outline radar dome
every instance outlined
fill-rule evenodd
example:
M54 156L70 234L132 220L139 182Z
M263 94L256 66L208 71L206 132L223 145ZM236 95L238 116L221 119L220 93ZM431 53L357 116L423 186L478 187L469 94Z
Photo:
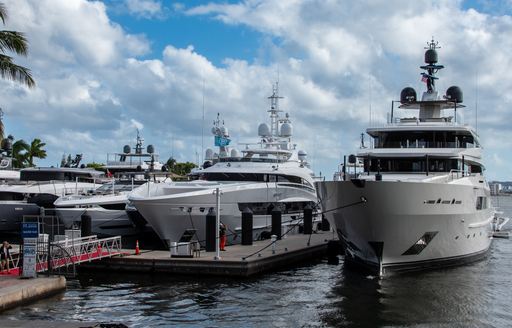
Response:
M147 150L147 151L149 154L153 154L155 151L154 146L152 145L148 145Z
M236 149L232 149L231 152L231 157L234 158L239 158L241 157L240 152L240 151Z
M125 145L123 148L123 152L126 154L129 154L131 151L131 147L129 145Z
M214 135L218 134L218 128L216 127L212 127L211 131L213 135L214 133Z
M214 153L212 149L211 148L207 148L205 154L205 159L208 160L213 160L214 156Z
M425 53L425 63L430 64L434 64L438 62L438 56L436 50L432 49L428 49Z
M400 98L401 103L405 103L416 102L417 99L416 92L412 87L406 87L401 91Z
M301 161L305 161L307 158L307 152L302 150L299 150L298 155L299 160Z
M228 129L226 127L222 126L220 129L221 132L223 136L227 136L225 137L229 136Z
M292 135L293 127L291 123L283 123L280 128L280 136L283 137L291 137Z
M266 137L271 135L270 130L270 129L269 125L265 123L261 123L258 128L258 135L262 137Z
M349 155L348 160L349 163L351 164L355 164L357 160L356 156L354 154L350 154L352 155Z
M446 99L453 101L457 103L462 103L463 101L463 94L461 89L457 86L452 86L448 88L446 92Z

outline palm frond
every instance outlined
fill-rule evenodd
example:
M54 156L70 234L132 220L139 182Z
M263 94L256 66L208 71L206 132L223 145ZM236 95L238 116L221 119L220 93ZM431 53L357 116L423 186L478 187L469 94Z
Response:
M2 3L0 3L0 19L1 19L3 24L5 24L5 20L7 19L7 11L5 5Z
M7 50L17 53L15 54L26 56L28 52L28 42L23 33L14 31L0 31L0 52L5 53L5 50Z
M11 80L20 82L31 88L35 86L35 82L31 74L30 70L22 66L17 65L13 63L12 57L0 54L0 75L2 78L6 78Z

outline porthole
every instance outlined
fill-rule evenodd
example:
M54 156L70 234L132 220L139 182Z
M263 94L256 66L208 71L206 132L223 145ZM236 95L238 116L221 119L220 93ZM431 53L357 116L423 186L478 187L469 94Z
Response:
M470 237L469 233L467 236L468 240Z
M474 238L476 234L474 232L473 237Z
M456 240L460 237L458 236L456 236L455 239Z

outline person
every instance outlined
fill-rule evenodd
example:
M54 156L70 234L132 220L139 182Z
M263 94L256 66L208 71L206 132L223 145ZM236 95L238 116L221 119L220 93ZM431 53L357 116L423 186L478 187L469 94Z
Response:
M9 266L10 252L9 250L13 248L11 247L7 241L4 241L2 245L1 247L0 245L0 270L4 272L4 267L9 273Z
M225 247L227 238L226 234L227 226L223 223L221 222L219 227L219 231L220 243L219 247L221 251L225 251Z

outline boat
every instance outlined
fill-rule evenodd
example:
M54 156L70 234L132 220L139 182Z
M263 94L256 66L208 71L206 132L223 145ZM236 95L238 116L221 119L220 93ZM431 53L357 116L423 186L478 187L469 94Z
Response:
M130 145L124 145L122 153L111 153L107 154L107 159L106 164L104 167L108 174L113 175L116 173L135 172L141 172L166 171L166 166L159 161L159 155L155 151L154 146L150 144L146 147L143 147L144 140L140 135L138 128L137 130L136 144L133 153Z
M366 131L372 142L369 148L361 148L357 155L351 155L345 169L358 159L364 162L364 172L353 175L346 169L342 173L343 181L329 181L317 183L319 197L327 219L334 225L345 249L346 261L363 266L381 275L395 271L418 270L427 268L460 264L483 258L488 252L492 239L490 232L495 211L491 205L490 190L484 175L481 146L478 135L474 129L457 119L457 109L464 108L462 90L456 86L450 86L442 97L436 89L437 72L445 67L438 64L438 43L432 40L426 49L422 77L428 88L418 100L414 89L408 86L401 91L399 112L394 111L393 101L387 125L380 127L369 127Z
M155 180L171 180L164 164L158 161L159 157L152 145L148 145L146 149L143 145L143 141L137 129L136 145L132 153L130 145L124 145L122 153L107 154L107 164L103 167L108 176L102 185L92 192L85 194L64 195L54 201L56 214L66 227L80 226L81 216L85 214L91 217L91 232L95 235L102 237L121 236L135 236L147 232L150 228L140 213L132 207L128 207L128 194L148 181L150 176Z
M19 181L16 181L6 184L0 186L0 233L19 233L20 229L20 225L25 215L39 215L46 209L52 209L54 201L59 197L72 194L76 195L89 193L100 185L97 181L101 180L103 173L95 170L80 168L26 168L19 171L20 175Z
M258 126L259 142L252 144L245 144L245 150L229 149L229 131L220 120L215 121L212 129L215 145L220 148L217 154L211 149L206 150L206 161L202 169L192 173L196 180L183 182L159 183L150 182L134 191L128 196L130 201L150 224L161 239L169 245L180 240L181 236L189 229L195 230L197 239L204 244L205 236L205 218L210 209L216 209L216 188L220 190L220 219L228 227L228 243L240 243L241 221L241 211L248 207L253 213L253 239L259 239L270 233L272 209L281 210L283 224L296 225L305 206L310 205L315 206L317 202L313 173L308 164L306 151L298 150L292 139L292 125L289 115L280 116L278 87L277 83L270 98L270 124L262 123Z

